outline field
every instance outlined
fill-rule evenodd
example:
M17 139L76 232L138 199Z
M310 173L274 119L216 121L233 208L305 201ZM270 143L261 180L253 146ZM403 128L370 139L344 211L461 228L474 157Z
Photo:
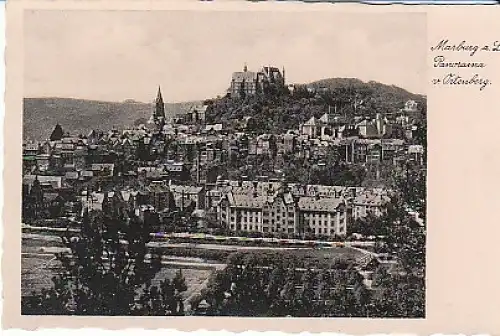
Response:
M56 273L60 264L51 254L47 255L23 255L21 259L21 287L22 295L29 295L33 291L38 292L42 289L52 287L52 278ZM210 275L212 271L208 269L182 268L182 273L185 278L188 289L184 294L185 299L194 292L198 290L202 284ZM152 285L159 286L161 280L167 279L173 279L178 269L173 266L168 265L163 267L152 282Z
M40 255L34 256L29 256L23 255L21 259L21 292L23 296L31 294L32 291L38 292L44 288L50 288L52 285L52 278L56 272L59 264L57 260L54 260L54 256L49 254L44 256Z
M186 284L188 288L186 292L183 293L183 298L186 299L194 293L200 290L204 281L207 280L212 272L211 270L195 269L183 268L182 273L186 281ZM152 282L152 285L159 286L160 281L166 279L173 279L178 271L178 269L171 266L166 266L157 274L155 278Z
M59 237L47 237L40 239L36 236L25 235L22 244L21 269L21 287L22 295L28 295L33 291L38 292L44 288L50 288L52 285L52 277L56 274L60 264L51 252L51 248L56 247L62 247ZM187 298L194 291L198 290L201 284L208 278L212 271L208 268L204 269L200 266L195 268L186 268L186 266L182 266L182 272L186 280L188 291L183 294ZM152 282L152 284L158 286L160 281L167 278L172 280L179 268L171 265L165 265ZM205 260L201 259L187 258L169 257L168 261L173 263L178 262L185 262L198 263L202 264Z
M364 255L361 251L348 247L326 248L281 248L257 247L211 244L172 244L168 247L161 244L157 248L164 256L163 260L167 263L154 279L152 284L158 286L160 281L167 278L172 279L177 271L181 268L189 290L183 294L187 299L191 294L200 290L203 283L214 270L206 262L224 264L228 255L237 252L257 255L263 258L263 261L275 258L295 257L311 264L323 263L327 265L332 261L340 257L352 259L358 259ZM60 262L54 259L53 248L63 247L59 237L55 236L42 236L35 234L28 234L24 233L22 242L21 275L21 285L22 295L27 295L34 291L38 292L43 288L49 288L53 285L51 279L56 273Z

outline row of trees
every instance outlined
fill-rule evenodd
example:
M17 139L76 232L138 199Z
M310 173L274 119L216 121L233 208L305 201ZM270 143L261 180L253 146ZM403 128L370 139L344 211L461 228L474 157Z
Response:
M60 264L60 272L54 276L52 288L22 298L22 314L50 315L184 315L182 293L188 289L181 271L171 280L167 279L160 281L158 285L151 285L161 267L161 256L147 249L146 245L150 239L149 223L138 219L132 212L122 216L112 212L99 212L91 213L85 212L82 222L80 235L74 236L68 233L62 237L64 246L70 249L70 253L59 253L55 256Z
M214 274L207 288L202 292L202 297L208 304L207 315L268 317L273 316L317 317L424 317L424 293L420 284L423 280L410 275L402 275L391 276L382 268L377 269L371 290L363 282L363 278L352 264L345 268L315 268L302 269L291 263L282 263L277 258L271 267L265 267L251 259L238 260L233 258L226 269Z

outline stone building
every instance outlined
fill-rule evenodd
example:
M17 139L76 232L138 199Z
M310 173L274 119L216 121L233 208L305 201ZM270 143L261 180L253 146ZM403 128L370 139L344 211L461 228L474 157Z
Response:
M296 197L289 191L281 189L270 188L264 191L259 191L257 187L252 188L236 187L231 189L218 205L217 211L219 215L219 220L232 231L245 231L266 233L307 234L334 236L346 236L348 223L351 217L347 204L343 198L324 198L304 196Z
M246 64L242 71L233 73L230 87L228 91L231 97L241 97L264 93L266 88L270 85L275 85L283 87L285 86L285 70L280 71L277 67L265 66L258 72L248 71Z

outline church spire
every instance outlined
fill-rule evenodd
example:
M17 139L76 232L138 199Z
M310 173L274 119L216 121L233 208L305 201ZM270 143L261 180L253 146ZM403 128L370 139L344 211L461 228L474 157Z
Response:
M158 89L156 101L157 102L163 102L163 100L161 91L161 87L159 84Z
M155 106L154 108L153 115L150 121L151 123L160 124L164 122L165 116L165 106L162 95L160 86L158 86L158 90L156 99L155 100Z

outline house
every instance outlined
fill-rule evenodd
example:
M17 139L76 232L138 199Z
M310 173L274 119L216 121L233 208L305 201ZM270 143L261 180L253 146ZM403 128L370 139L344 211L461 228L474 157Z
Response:
M164 166L166 171L167 171L169 176L173 179L184 180L188 178L189 176L189 172L186 167L185 163L181 161L167 160L167 161Z
M299 198L298 205L300 213L300 226L303 232L312 233L316 235L335 236L345 236L347 233L347 228L349 221L349 215L347 203L343 198L323 198L319 196L313 197L306 197L308 196Z
M383 193L368 190L364 192L357 195L352 201L353 206L352 211L353 218L356 219L366 217L370 213L376 216L381 216L384 212L385 206L390 200L389 196Z
M392 132L392 126L388 119L380 115L382 114L377 114L374 120L365 119L360 122L355 126L358 131L360 136L364 138L378 138L387 137L391 136Z
M422 145L409 145L408 148L407 152L410 157L411 158L417 163L421 165L424 163L424 149Z
M93 176L102 177L113 177L114 175L114 168L115 168L114 164L110 163L95 163L91 165L91 169L93 173Z
M314 116L307 120L301 127L301 134L304 135L308 136L310 138L314 138L320 136L321 132L320 123Z
M309 138L316 138L324 140L328 140L347 137L353 135L357 135L353 130L348 124L346 118L343 116L338 115L329 113L324 113L320 118L312 117L310 119L300 126L301 135L305 135Z
M398 139L356 139L350 142L352 148L347 152L352 157L348 158L348 162L359 163L380 163L382 162L395 164L399 155L404 148L404 140Z
M85 190L83 190L80 196L80 201L82 205L82 214L84 210L95 211L95 210L102 211L108 211L112 209L120 212L124 212L130 210L129 203L125 201L121 192L120 191L100 192L92 192Z
M203 187L190 186L182 185L178 185L170 184L169 188L173 196L175 201L176 207L182 210L192 205L194 209L205 209L205 191Z
M297 145L297 135L292 133L287 133L277 137L276 141L277 149L279 154L292 153L294 152Z
M49 154L40 154L36 156L36 163L38 170L42 172L50 169L50 163L51 155Z
M256 153L257 155L264 154L276 154L277 149L275 136L271 134L262 134L257 137L256 149Z
M147 185L143 187L137 192L136 196L137 200L137 204L144 205L151 205L159 212L170 209L171 205L172 197L173 197L168 184L162 181L153 181Z
M30 156L35 156L40 153L40 150L41 148L39 143L23 143L23 157Z
M206 119L206 115L208 107L208 105L203 105L199 106L193 106L189 109L184 118L187 123L197 124L199 123L204 124Z
M237 129L245 131L249 131L254 130L256 126L256 122L254 118L250 116L246 116L239 120L238 122Z
M207 124L204 129L204 132L210 134L216 134L221 133L224 129L224 127L222 123L217 123L219 124Z
M158 167L154 166L147 166L143 167L138 167L137 170L137 175L139 175L146 178L147 179L160 179L168 176L169 175L167 170L162 166Z
M54 189L61 189L63 186L63 176L45 175L24 175L23 178L23 185L27 186L29 188L28 189L32 187L36 179L37 179L42 187L48 187Z
M405 104L403 110L401 111L408 115L411 115L417 112L418 110L418 104L416 101L412 100L408 100Z

